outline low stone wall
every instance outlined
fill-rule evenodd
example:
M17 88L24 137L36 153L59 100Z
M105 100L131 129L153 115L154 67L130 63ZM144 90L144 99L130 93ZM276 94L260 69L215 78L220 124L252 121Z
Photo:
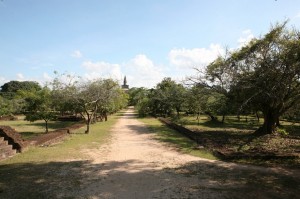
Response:
M175 130L189 138L199 144L199 139L198 141L197 137L194 132L182 126L176 124L165 118L160 118L162 117L158 118L158 120L165 124L169 127Z
M7 143L13 146L13 149L16 149L18 153L19 152L23 152L27 145L27 143L22 139L21 135L9 126L0 126L0 136L3 137L5 137L3 138L9 142Z
M4 121L8 121L17 120L18 118L14 116L0 116L0 120Z
M67 136L72 133L72 131L80 128L84 126L86 124L82 123L78 123L76 124L75 124L66 128L58 129L54 131L52 131L30 139L30 145L37 146L47 146L59 142L65 138Z

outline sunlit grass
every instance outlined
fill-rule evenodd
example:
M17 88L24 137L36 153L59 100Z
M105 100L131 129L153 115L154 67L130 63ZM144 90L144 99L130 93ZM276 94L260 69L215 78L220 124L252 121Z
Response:
M108 139L110 134L110 130L112 126L117 120L120 114L116 114L111 116L107 122L101 122L91 125L91 131L89 134L85 134L85 126L81 128L74 131L74 135L73 133L62 142L58 144L47 147L32 147L28 150L9 159L0 162L0 165L3 164L26 163L31 162L31 163L55 161L63 161L72 160L80 158L88 158L80 152L84 149L88 149L100 147L100 145Z
M156 134L157 139L162 142L170 144L175 147L179 149L181 152L189 154L195 156L208 159L216 160L217 158L209 151L205 149L198 149L197 147L197 143L184 136L176 131L169 128L156 119L154 118L148 117L146 118L140 118L139 120L146 124L152 132Z
M17 120L5 121L0 121L0 125L9 126L16 130L18 132L22 135L22 138L26 140L39 135L45 133L45 123L43 120L39 120L34 122L31 122L24 120L24 116L18 116L18 118ZM76 123L77 122L59 121L49 121L48 124L48 129L49 131L53 131L60 128L64 128Z

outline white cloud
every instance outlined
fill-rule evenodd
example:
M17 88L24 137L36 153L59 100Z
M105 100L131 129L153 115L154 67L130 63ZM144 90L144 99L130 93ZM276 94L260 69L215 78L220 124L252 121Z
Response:
M148 87L150 88L154 86L163 79L164 75L162 70L160 66L154 64L153 61L143 54L139 54L131 59L121 64L114 64L106 62L101 61L97 62L87 61L82 63L82 67L86 69L87 72L85 73L84 77L90 80L98 78L112 78L118 80L121 84L125 75L126 75L128 83L130 87Z
M43 75L43 80L46 82L52 81L53 79L48 73L44 72Z
M251 30L250 29L246 29L248 30L244 30L242 33L242 36L238 39L239 47L239 48L244 46L248 44L254 37L254 36Z
M74 50L76 51L72 52L71 56L75 58L82 58L83 57L82 53L78 50Z
M0 77L0 85L1 87L4 83L8 82L6 78L2 77Z
M25 79L24 75L22 73L17 73L19 74L16 74L18 82L19 81L24 81Z
M124 69L123 73L127 76L128 84L132 84L136 87L148 87L150 88L154 86L164 78L165 76L162 69L164 67L157 65L155 65L152 60L147 57L146 55L142 54L138 54L132 59L128 62L124 64Z
M84 75L89 79L94 79L102 77L102 78L109 77L116 79L120 79L122 76L121 70L119 64L113 64L101 61L102 62L98 62L86 61L82 63L82 67L83 67L89 72Z
M296 14L295 18L300 18L300 12L297 13L299 14Z
M168 57L171 65L177 66L178 67L187 69L188 68L196 68L204 66L208 64L218 57L218 55L222 55L225 51L224 48L217 44L212 44L207 48L199 48L187 49L183 48L179 49L172 49L169 53Z

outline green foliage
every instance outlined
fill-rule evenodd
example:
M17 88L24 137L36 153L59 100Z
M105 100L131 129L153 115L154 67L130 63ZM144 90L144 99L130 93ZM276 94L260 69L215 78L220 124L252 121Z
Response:
M16 96L17 92L22 90L25 91L36 91L41 90L41 86L36 82L32 81L21 81L23 82L17 81L10 81L1 86L1 94L2 96L7 98L10 99L14 98Z
M26 117L25 116L25 120L33 122L37 120L41 120L41 119L45 121L45 124L46 132L48 132L48 121L55 118L55 113L53 112L52 105L53 105L51 97L51 91L46 87L38 91L27 91L23 90L19 91L19 95L22 96L25 101L24 113Z
M147 97L149 93L148 89L141 87L142 88L138 88L132 87L134 88L130 88L128 91L129 98L128 99L128 105L131 106L136 106L139 102L145 98L147 98Z
M287 129L281 128L277 128L276 131L278 133L281 135L286 136L290 134L285 130Z
M128 105L127 104L128 95L120 88L117 82L111 79L99 79L91 81L84 81L78 77L63 74L56 77L51 84L53 88L52 97L55 103L55 110L61 111L61 114L67 113L70 114L79 114L84 117L87 125L86 133L89 133L90 125L91 123L95 123L98 119L107 121L108 114L114 113Z
M300 73L300 32L294 29L290 30L286 27L286 22L275 26L265 35L260 38L254 39L245 46L233 52L227 52L225 56L221 56L207 66L205 77L198 79L200 83L217 92L224 95L227 99L218 98L223 102L219 102L215 100L211 100L213 107L217 105L223 113L229 103L223 103L229 100L232 107L236 107L238 114L242 112L248 113L260 111L264 114L264 123L257 133L274 133L276 128L276 123L281 116L300 102L300 83L299 79ZM226 106L220 107L221 104Z

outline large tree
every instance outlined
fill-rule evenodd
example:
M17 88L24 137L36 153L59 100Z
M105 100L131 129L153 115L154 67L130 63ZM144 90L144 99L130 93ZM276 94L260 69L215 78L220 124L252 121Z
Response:
M106 121L109 113L115 112L127 105L126 94L120 88L116 81L109 79L99 79L91 81L83 81L82 79L72 75L67 75L63 74L56 77L52 83L53 91L52 91L54 100L56 101L56 109L62 112L77 113L81 115L85 119L86 125L86 133L90 133L90 127L91 123L95 122L98 117Z
M249 44L234 52L228 57L223 60L219 58L209 66L214 69L209 73L214 74L212 71L216 71L221 73L227 79L226 83L228 91L238 96L240 103L240 109L251 106L251 109L262 111L264 118L263 126L257 130L257 134L268 134L276 131L276 125L280 116L300 102L300 34L298 30L287 28L287 22L277 25L271 28L270 32L260 38L252 40ZM224 81L219 81L221 87Z
M26 117L24 118L27 120L32 122L38 120L44 120L45 122L45 130L47 134L48 132L48 122L55 117L55 113L53 111L53 105L51 97L51 90L46 87L38 91L27 91L23 90L19 92L19 95L21 95L25 101L25 107L24 113Z
M11 81L6 83L1 86L1 94L5 97L11 99L16 95L18 91L22 90L29 91L37 91L42 89L40 85L37 82L33 81Z

